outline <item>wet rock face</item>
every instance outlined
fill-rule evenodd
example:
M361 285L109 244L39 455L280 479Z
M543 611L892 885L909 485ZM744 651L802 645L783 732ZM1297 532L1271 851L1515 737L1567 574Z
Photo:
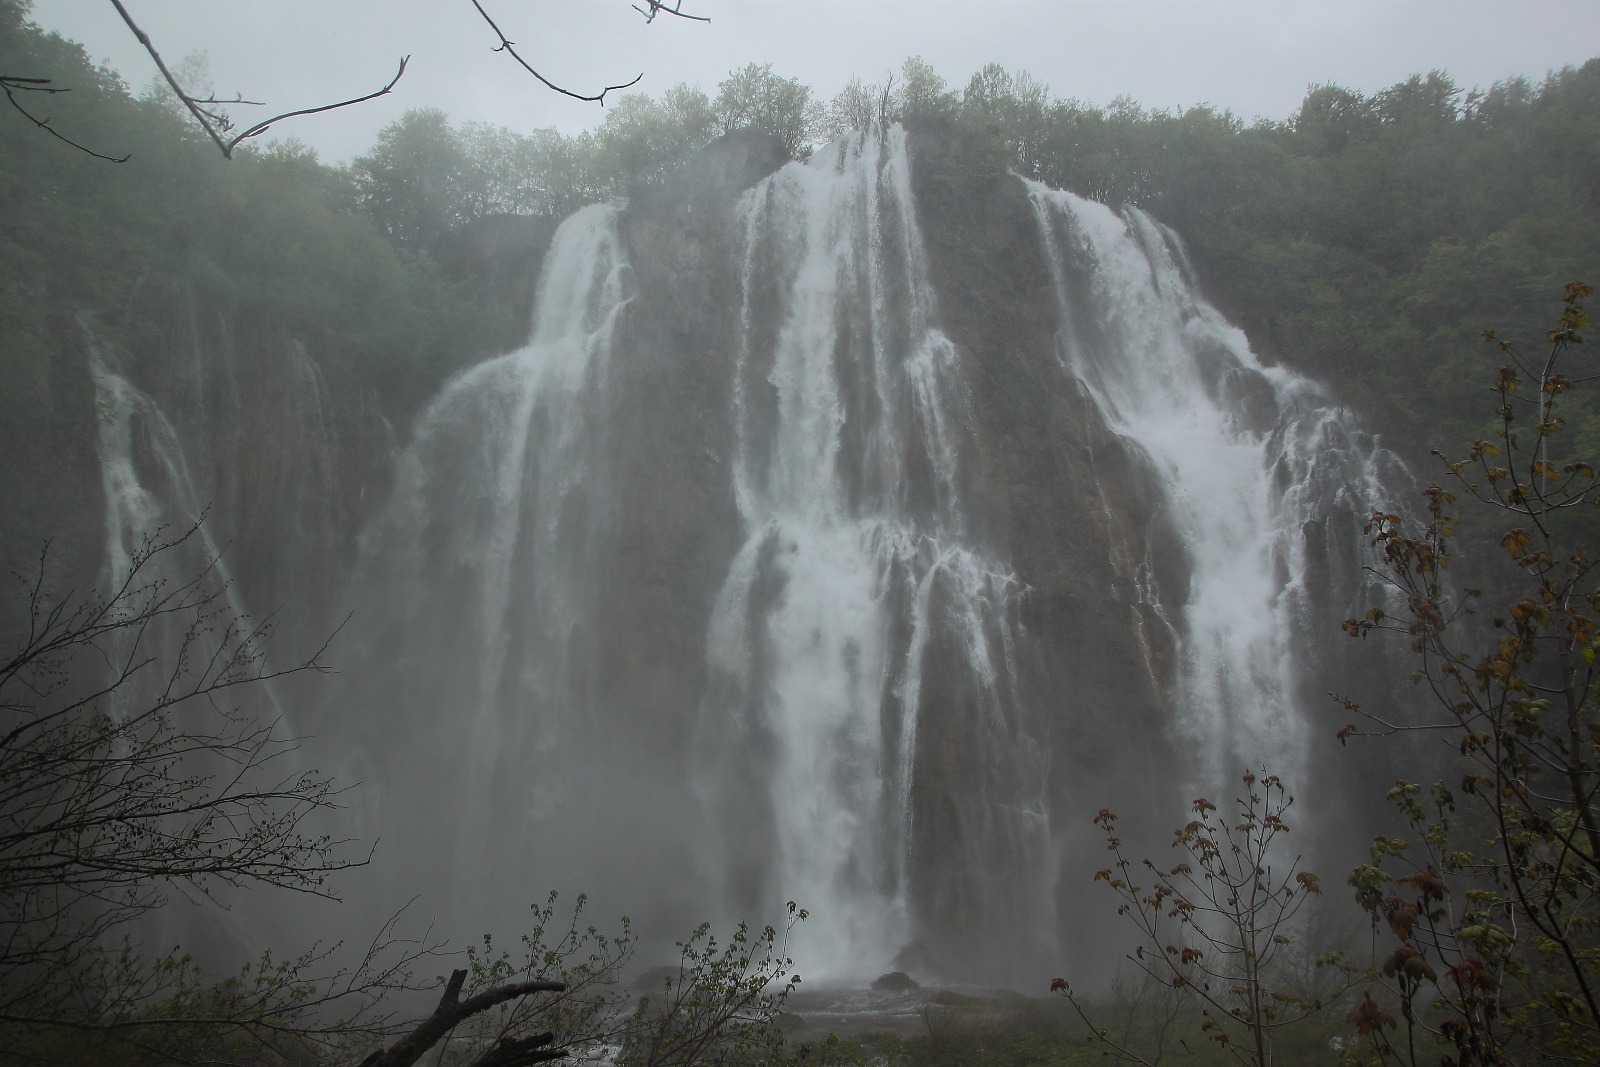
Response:
M204 508L212 538L226 548L225 563L238 583L242 606L257 617L282 612L288 640L309 640L341 615L339 594L355 561L359 533L388 495L395 441L372 391L334 388L302 344L270 328L244 330L192 300L184 300L176 311L172 358L146 377L150 401L165 417L182 451L181 464L151 459L154 427L136 424L133 445L157 497L173 505L163 519L175 525L189 507ZM115 374L121 366L113 353L109 368Z
M49 338L57 355L33 376L18 375L9 385L8 416L0 421L0 502L0 576L9 584L20 574L31 580L39 571L41 556L47 545L46 584L60 590L90 587L104 555L104 515L98 458L94 449L95 393L81 338L70 333ZM27 602L13 583L7 585L8 599L0 609L0 640L7 642L26 627Z
M1100 411L1064 370L1057 350L1058 310L1040 234L1024 185L1009 174L967 170L939 140L918 140L913 171L941 318L960 351L975 413L970 430L977 454L973 513L1024 589L1019 613L1025 642L1018 659L1023 702L1044 719L1052 845L1055 914L1046 918L995 917L967 871L953 869L944 859L963 854L956 841L985 834L982 819L965 819L969 732L982 722L958 706L947 706L927 734L926 840L919 840L922 962L948 974L976 965L1002 970L1001 954L1040 968L1063 951L1098 951L1096 926L1074 902L1091 873L1083 834L1094 811L1112 804L1136 822L1173 803L1169 689L1175 681L1175 634L1150 616L1155 605L1136 580L1137 563L1154 558L1161 592L1176 618L1189 582L1181 540L1163 515L1164 489L1141 449L1109 430ZM1029 945L1015 937L1020 927L1034 940Z

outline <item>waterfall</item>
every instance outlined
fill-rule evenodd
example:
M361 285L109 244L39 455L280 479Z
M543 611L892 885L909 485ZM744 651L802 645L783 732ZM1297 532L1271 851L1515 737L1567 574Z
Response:
M1332 612L1358 604L1365 585L1343 574L1343 604L1331 605L1307 589L1319 527L1330 515L1344 515L1345 556L1358 533L1355 519L1378 506L1394 507L1395 489L1411 484L1405 468L1315 383L1283 367L1263 366L1237 328L1201 297L1177 236L1134 206L1121 211L1028 181L1061 316L1058 345L1062 367L1087 390L1113 430L1135 443L1153 466L1191 565L1187 589L1151 590L1146 567L1142 587L1153 606L1181 604L1181 612L1156 612L1180 642L1180 667L1170 695L1179 729L1200 758L1185 771L1196 787L1223 788L1243 769L1268 765L1292 782L1303 778L1312 714L1301 695L1313 632L1324 637Z
M485 929L508 925L519 910L552 886L596 871L596 858L634 842L595 825L596 796L617 798L609 810L625 809L626 774L612 787L595 736L605 732L607 717L590 695L605 639L595 619L595 603L616 538L616 485L606 452L615 417L607 381L613 331L634 290L632 273L617 235L618 206L593 204L564 221L552 241L536 295L532 334L525 347L459 372L422 412L398 461L394 492L363 536L350 600L358 609L348 686L321 713L344 778L371 783L356 801L369 837L387 836L385 861L411 893L424 892L430 913Z
M354 613L330 654L338 676L285 693L308 763L351 785L349 835L377 844L372 870L347 880L365 915L387 915L413 897L450 937L519 932L526 904L552 889L593 891L599 916L628 912L647 933L640 964L670 960L670 941L700 921L763 920L792 899L813 913L793 951L809 981L859 981L894 968L937 979L1003 983L1048 975L1065 952L1109 953L1098 917L1072 904L1099 860L1089 821L1102 805L1169 827L1176 792L1226 787L1247 764L1297 779L1310 767L1317 701L1346 669L1330 642L1364 596L1360 519L1412 484L1403 466L1313 381L1262 361L1201 293L1177 236L1134 207L1117 211L1032 182L985 205L1018 243L971 275L944 219L918 216L906 131L894 125L849 135L768 175L584 208L560 224L543 258L526 345L458 372L395 440L369 396L342 395L302 349L245 383L252 358L185 370L173 396L143 392L92 345L111 570L152 525L189 520L221 486L244 517L231 529L247 600Z
M463 656L460 678L471 681L463 703L481 717L499 714L509 689L525 684L550 693L563 692L560 661L547 659L536 669L519 666L519 653L548 656L546 644L518 632L517 620L532 615L532 625L559 647L562 633L583 615L581 602L605 522L603 473L596 458L604 443L602 403L611 330L629 295L630 271L616 239L616 207L596 204L566 220L554 240L537 297L533 336L524 348L468 369L449 382L419 418L412 441L402 455L393 497L363 541L363 556L378 568L416 647L420 643L431 661L442 651L431 640L442 637Z
M104 583L113 588L126 576L143 539L163 528L170 537L200 520L206 510L177 432L158 404L115 368L115 361L86 323L82 324L88 339L90 373L95 385L95 406L99 421L97 440L107 529ZM194 573L165 575L170 579L185 580L194 577L207 558L216 560L220 580L232 584L210 530L202 524L197 538L202 553L185 560L198 566Z
M462 372L426 407L399 461L393 495L364 537L351 600L360 608L348 687L324 709L321 727L349 778L368 783L355 801L395 865L445 913L491 925L550 885L606 888L620 901L642 892L690 917L759 918L792 898L816 914L801 951L810 977L869 978L898 964L933 968L939 953L918 937L983 903L969 937L1006 945L1053 921L1045 727L1018 684L1020 582L976 534L966 490L972 457L968 392L956 348L941 330L913 205L905 132L896 128L849 137L749 188L735 209L738 313L720 384L729 410L728 488L737 525L707 601L702 652L703 692L681 731L650 688L620 698L607 685L639 654L619 633L638 635L639 589L618 576L630 545L660 520L628 500L625 456L643 406L668 402L635 392L649 326L627 327L638 292L615 205L586 208L561 224L543 266L528 345ZM927 774L929 746L949 747L950 727L927 736L929 715L971 737L960 785ZM650 439L645 476L662 477L687 458Z
M1001 910L1049 924L1047 887L1025 872L1049 867L1042 742L1017 689L1015 600L1021 589L1007 567L971 535L962 487L969 433L966 389L956 348L940 329L912 200L905 132L895 127L842 137L805 165L790 164L746 193L738 206L742 232L741 317L733 387L736 440L733 486L746 537L715 604L708 653L715 671L701 726L713 758L706 792L729 885L745 887L747 907L764 891L800 900L825 919L807 938L807 961L825 977L862 977L890 966L914 936L917 853L937 839L918 826L920 723L930 656L953 655L942 676L967 715L981 722L968 802L979 815L960 838L965 854L940 858L975 883L1000 863L1014 880L1008 889L975 892ZM771 818L752 824L741 798L764 786Z
M105 526L105 553L98 581L100 596L111 596L127 582L136 558L146 557L116 618L136 614L157 597L173 597L146 625L114 629L100 648L108 667L125 662L149 665L109 693L101 710L116 717L140 716L161 703L168 685L180 691L206 670L206 658L217 651L227 633L253 632L265 639L272 624L251 618L209 511L205 473L194 469L180 429L152 396L136 386L86 314L80 317L95 394L96 438ZM185 952L207 962L222 958L230 970L236 959L256 956L273 945L274 918L262 910L234 909L241 896L239 889L213 881L205 892L138 918L134 938L152 945L182 944ZM178 727L202 739L228 733L217 722L218 712L264 725L278 756L286 761L306 720L293 700L285 699L280 679L268 679L201 700L182 701L164 712ZM203 743L174 747L170 772L217 775L225 783L240 767L215 756ZM272 670L277 649L264 639L257 647L263 669Z
M229 614L241 621L254 617L268 632L277 630L280 590L293 591L295 612L311 613L305 575L322 573L333 564L332 534L342 488L333 465L339 444L329 425L329 392L320 370L298 343L283 344L269 368L276 395L252 410L241 401L229 351L214 352L194 334L186 366L169 383L180 396L161 399L137 385L116 350L99 335L90 315L80 315L94 389L95 435L105 527L105 557L99 585L109 591L126 578L134 556L148 540L169 543L195 528L175 550L161 552L142 572L144 579L176 587L198 580L203 588L219 592ZM260 647L269 669L297 662L328 637L310 624L284 642L264 641ZM277 681L258 687L266 702L252 706L255 713L281 722L290 735L308 727L308 717L285 698ZM249 587L239 566L240 542L272 545L272 559L250 558L252 577L269 579ZM150 635L157 647L180 639L170 620ZM268 531L248 529L250 514L270 515L279 529ZM270 441L251 433L266 424L282 432ZM241 499L259 493L246 509Z
M100 583L103 592L117 590L128 577L135 558L152 545L177 541L193 526L194 534L143 568L135 589L156 583L173 590L197 581L199 594L218 591L230 617L242 621L248 618L233 576L206 517L207 507L176 429L158 404L119 370L115 356L100 342L86 316L80 324L86 335L98 420L97 451L100 464L106 528L106 553ZM158 619L148 632L117 634L118 643L140 641L144 654L168 657L164 666L169 671L192 618L186 613L173 613L173 617ZM160 685L164 677L158 669L153 676L118 690L112 703L116 711L149 705L148 685ZM286 719L272 682L261 686L265 702L251 710L276 721ZM293 736L294 722L283 721L286 736Z

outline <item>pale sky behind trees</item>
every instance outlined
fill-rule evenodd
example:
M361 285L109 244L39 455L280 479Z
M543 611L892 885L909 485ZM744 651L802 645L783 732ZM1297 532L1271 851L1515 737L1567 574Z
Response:
M656 95L680 81L699 85L711 95L732 67L771 62L777 74L801 79L824 103L854 75L875 83L910 55L921 55L957 89L987 61L1036 76L1060 95L1103 106L1124 93L1147 107L1175 108L1205 102L1243 116L1283 119L1294 111L1309 84L1330 81L1371 93L1415 73L1441 68L1469 89L1519 74L1540 79L1547 70L1600 55L1600 1L1577 0L965 0L685 0L685 10L713 18L708 25L664 16L648 26L627 0L481 0L524 57L556 82L586 93L645 74L635 90ZM192 52L205 51L217 93L265 101L270 109L234 108L244 120L374 91L392 77L400 55L412 54L412 65L392 96L347 110L289 121L269 135L298 137L332 163L368 149L379 128L412 107L438 107L457 121L486 121L523 131L552 126L569 134L599 124L600 106L560 98L492 49L497 39L466 0L123 0L171 66ZM109 59L136 91L146 86L156 69L106 0L35 0L34 20L84 44L93 60Z

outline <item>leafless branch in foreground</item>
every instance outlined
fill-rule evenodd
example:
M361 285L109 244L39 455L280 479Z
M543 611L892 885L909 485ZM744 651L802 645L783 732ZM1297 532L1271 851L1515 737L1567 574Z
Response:
M389 1048L377 1050L362 1061L361 1067L410 1067L464 1021L506 1002L540 992L565 992L565 982L541 980L509 983L491 988L461 1001L460 994L469 972L465 968L453 971L440 1003L431 1015L422 1021L408 1034ZM519 1038L504 1037L477 1063L505 1067L523 1067L564 1057L569 1053L565 1047L550 1047L555 1039L553 1031Z
M603 107L608 93L629 88L637 84L644 77L642 73L626 83L606 86L596 94L588 95L572 91L553 82L537 70L515 50L514 43L504 33L478 0L471 0L474 7L499 39L500 43L493 51L506 53L535 78L551 90L574 99L586 102L599 102ZM645 17L647 23L653 22L657 15L665 13L688 20L703 22L710 22L710 17L692 15L681 10L682 0L672 0L671 4L663 0L645 0L646 7L632 6Z
M665 13L688 20L704 22L711 22L710 16L699 16L681 11L682 0L675 0L671 4L661 0L644 0L648 7L641 7L636 4L632 6L644 16L647 23L653 22L657 15Z
M607 86L596 95L586 95L569 90L551 81L532 66L515 50L514 44L504 33L478 0L471 0L474 7L500 40L500 44L491 50L506 53L544 85L554 91L571 98L586 102L599 102L603 106L606 95L610 92L628 88L638 83L644 77L642 72L629 82Z
M155 62L165 81L219 149L225 158L231 158L232 150L242 142L260 135L279 122L290 118L320 113L359 104L390 93L405 72L410 56L402 57L396 75L380 90L355 98L334 103L282 113L257 123L228 138L235 125L223 112L206 106L227 103L259 104L239 98L229 101L218 100L214 97L200 98L190 95L177 81L155 48L150 38L134 21L121 0L110 0L122 19Z
M339 792L327 777L290 766L296 744L278 728L223 702L284 675L324 671L323 648L285 668L273 668L264 657L273 622L254 622L234 612L210 558L195 576L175 582L158 574L198 533L199 523L178 534L147 536L115 588L100 596L54 596L46 587L47 547L35 575L24 581L25 610L15 648L0 665L0 1014L36 998L44 979L86 961L114 928L164 902L163 888L182 884L205 896L217 885L269 884L328 897L327 875L366 862L340 858L341 842L310 828L314 815L336 806Z
M119 15L156 64L165 82L225 157L231 159L233 150L241 143L264 134L277 123L292 118L321 113L360 104L390 93L404 74L411 56L402 57L395 76L378 91L343 101L281 113L233 134L236 125L221 107L228 104L264 106L262 101L246 100L238 93L231 99L195 96L182 87L162 58L148 35L138 26L121 0L111 0ZM58 93L70 90L50 87L50 79L0 75L0 87L12 107L38 128L70 146L98 159L120 164L126 162L132 154L116 157L99 153L63 135L52 126L49 117L41 119L24 107L15 94L19 91ZM493 50L506 53L550 90L580 101L604 103L609 92L630 88L642 80L642 73L628 82L606 86L593 96L575 92L551 81L525 60L478 0L472 0L474 7L501 41ZM650 24L663 13L685 20L710 23L711 18L682 11L683 0L644 0L631 6Z
M53 87L50 79L0 75L0 86L12 107L38 128L70 146L95 158L118 164L126 162L131 156L113 157L99 153L63 135L52 126L50 118L39 118L26 109L17 98L16 92L37 92L51 95L71 91L66 88Z

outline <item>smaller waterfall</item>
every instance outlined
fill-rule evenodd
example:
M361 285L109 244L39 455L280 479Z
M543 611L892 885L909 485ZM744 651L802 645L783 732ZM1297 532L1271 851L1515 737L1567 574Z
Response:
M594 673L604 668L594 606L615 539L616 488L606 453L613 426L606 387L612 335L634 282L617 236L617 206L593 205L566 219L552 240L536 295L531 339L522 349L468 368L447 383L419 418L398 463L395 490L361 540L361 557L353 584L352 683L324 712L350 779L373 783L359 799L370 836L389 831L386 862L427 873L413 883L427 894L430 912L482 927L494 927L557 881L594 871L594 858L629 846L596 827L595 809L627 789L607 779L589 739L615 724L592 700ZM374 722L386 723L380 735L366 730Z
M270 676L305 662L329 637L304 591L338 567L330 516L342 503L329 392L319 369L300 346L269 335L253 353L251 386L242 388L234 375L239 368L225 321L210 335L196 324L208 318L187 300L171 348L184 356L180 374L152 374L155 384L137 383L128 367L139 366L101 338L90 315L80 316L94 390L95 436L104 527L99 593L109 595L124 583L138 552L167 544L140 568L130 599L136 605L167 596L166 609L146 627L112 633L117 652L145 665L113 693L102 709L113 715L138 714L227 664L232 677L259 670L270 677L167 708L164 717L176 727L206 738L260 726L273 736L267 775L314 770L295 749L313 726L303 676ZM140 935L153 945L183 944L186 951L258 954L268 946L286 943L270 934L279 908L294 911L293 894L252 896L250 906L233 909L233 891L215 882L197 906L164 908L140 924ZM182 772L233 778L241 768L202 747L182 755ZM248 668L230 658L244 643L255 658ZM295 913L284 925L299 928L305 915Z
M553 637L582 613L578 602L595 567L593 533L603 511L600 461L604 430L599 402L615 319L630 295L631 273L616 239L616 207L595 204L567 220L555 236L537 294L533 336L524 348L468 369L449 382L418 420L412 442L402 455L393 498L363 544L365 558L385 570L402 617L461 648L463 680L472 687L467 704L492 717L522 685L556 698L566 693L560 662L546 658L539 668L518 668L518 652L549 656L517 622L531 612L537 629ZM441 567L454 576L448 584L437 581Z
M284 667L321 645L338 623L323 624L315 591L327 585L340 564L335 513L344 506L330 396L320 369L299 344L270 338L251 369L268 382L244 401L234 373L238 364L225 328L222 337L203 337L192 316L176 345L191 352L183 374L166 378L166 391L141 389L85 315L82 319L95 391L96 441L106 528L103 585L125 579L134 554L148 539L171 541L205 518L192 535L145 569L144 577L175 587L195 581L224 597L227 611L240 620L270 618L261 648L268 670ZM275 681L259 687L265 701L255 712L293 731L307 728L310 719Z
M219 593L231 619L242 622L248 619L232 574L206 518L207 509L176 429L158 404L117 369L116 360L84 322L99 422L97 443L105 505L106 557L101 582L102 590L115 590L127 579L136 554L151 542L171 542L199 523L195 533L173 551L166 552L141 571L140 584L158 582L173 590L198 581L197 594ZM145 655L161 656L145 685L159 685L167 672L175 669L192 615L181 612L162 619L147 633L122 635L121 640L140 640ZM261 718L281 724L284 736L293 737L295 724L286 717L273 681L266 681L255 699L264 698L264 705L256 709ZM116 703L145 707L151 695L139 683L118 690Z
M1203 757L1191 773L1208 788L1231 779L1242 765L1268 765L1295 781L1304 769L1310 719L1299 692L1308 669L1307 650L1328 642L1328 619L1309 617L1310 606L1332 617L1325 595L1312 596L1306 585L1316 571L1317 532L1331 514L1348 518L1338 533L1352 556L1357 517L1390 500L1411 480L1400 462L1332 401L1320 386L1284 368L1262 366L1243 335L1200 296L1177 236L1134 207L1122 211L1028 182L1060 307L1059 352L1065 370L1083 384L1113 429L1138 445L1164 485L1168 519L1181 535L1192 568L1188 589L1144 590L1183 650L1171 697L1182 729ZM1359 574L1344 576L1344 596L1354 602L1361 584Z
M142 540L164 527L169 535L198 522L207 508L198 491L176 430L158 405L115 368L115 360L85 325L89 338L89 368L95 387L95 405L99 420L97 447L100 462L107 528L106 583L118 582L125 575ZM200 527L199 544L205 555L217 560L219 554L209 529ZM221 580L228 581L226 568L219 558L217 565ZM169 577L190 578L193 574Z

